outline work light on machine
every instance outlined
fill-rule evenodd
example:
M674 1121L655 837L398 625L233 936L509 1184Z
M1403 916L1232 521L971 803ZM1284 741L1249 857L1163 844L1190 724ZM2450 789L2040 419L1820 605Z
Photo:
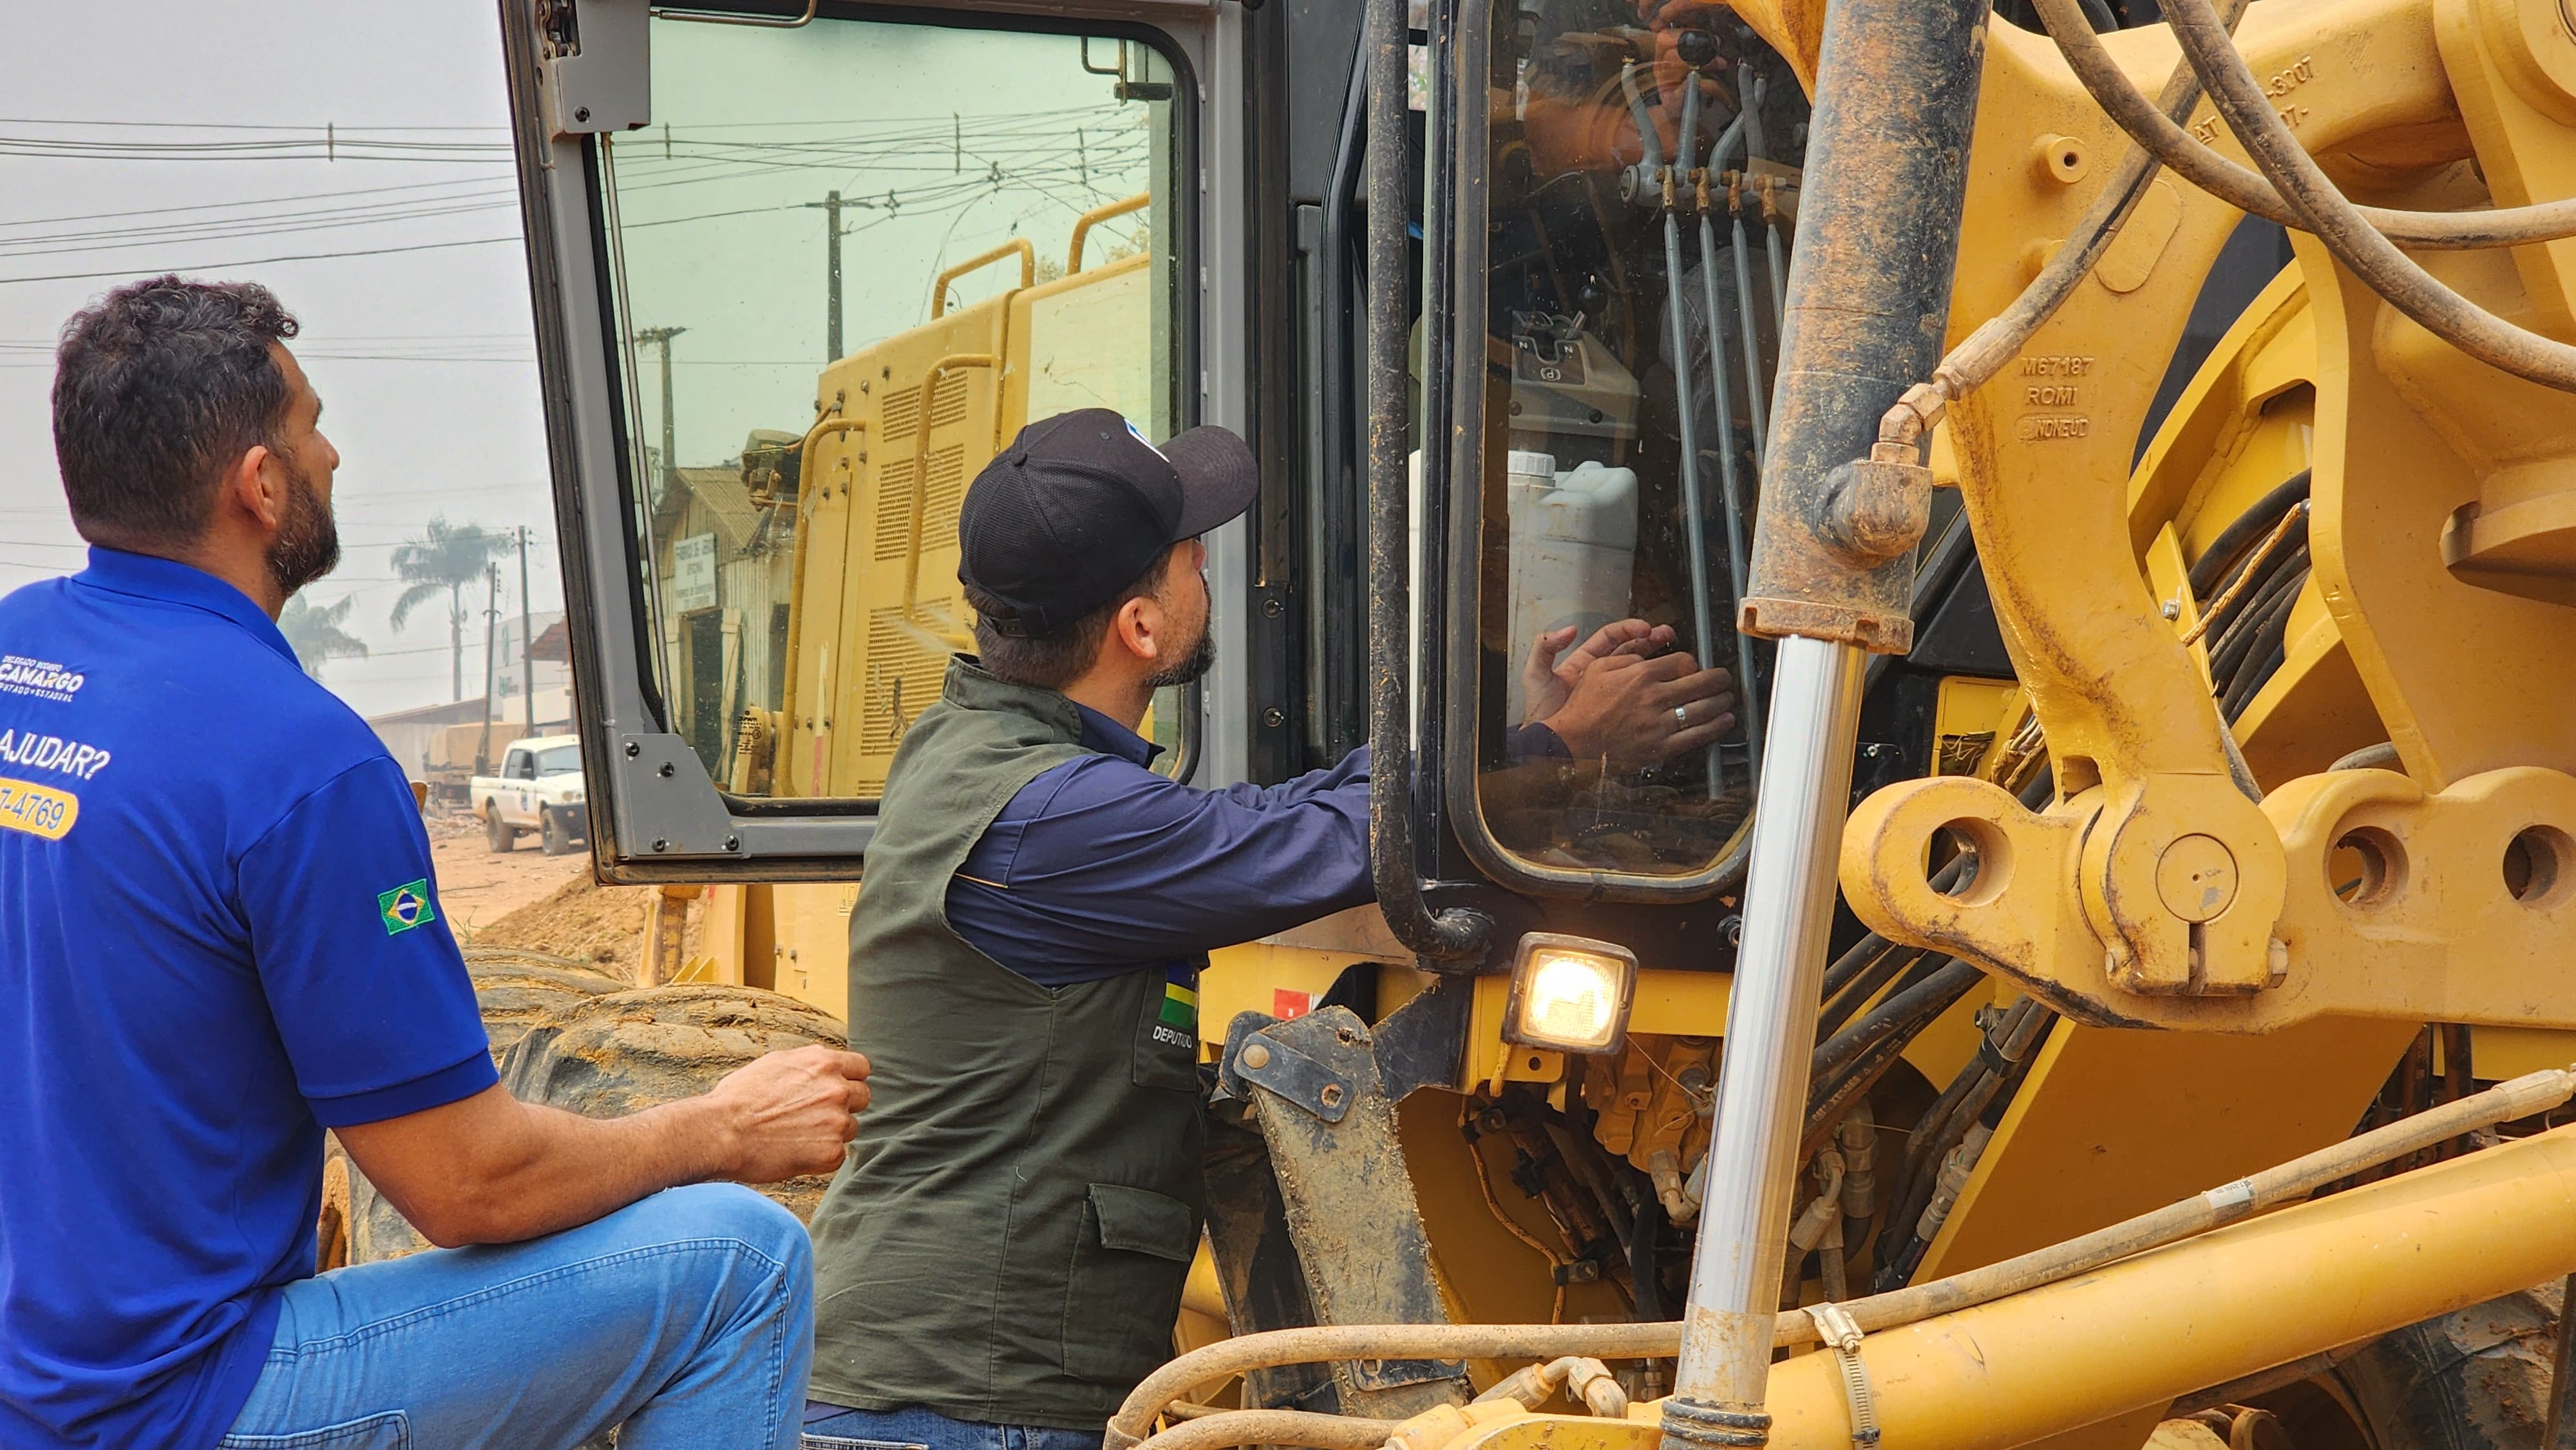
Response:
M1633 999L1638 964L1632 952L1617 945L1583 937L1530 932L1519 943L1502 1036L1510 1042L1581 1054L1609 1054L1622 1048Z

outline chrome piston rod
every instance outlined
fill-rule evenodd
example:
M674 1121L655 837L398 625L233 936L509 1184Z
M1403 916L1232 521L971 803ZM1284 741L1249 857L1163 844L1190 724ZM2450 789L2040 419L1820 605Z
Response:
M1678 1410L1706 1433L1699 1444L1761 1445L1768 1422L1761 1417L1786 1248L1790 1200L1826 951L1836 903L1835 864L1847 803L1867 652L1852 646L1792 636L1780 643L1771 689L1770 748L1763 759L1743 915L1744 927L1728 1011L1709 1165L1674 1397L1665 1414L1668 1447Z
M1837 524L1853 462L1871 458L1880 415L1940 361L1983 55L1985 0L1827 0L1802 193L1803 224L1789 271L1768 425L1754 434L1763 471L1760 513L1739 627L1779 637L1711 1144L1676 1383L1662 1413L1662 1450L1727 1450L1768 1444L1766 1394L1800 1137L1869 650L1903 652L1911 640L1912 549L1856 554ZM1738 294L1747 340L1753 335L1747 236L1737 231Z

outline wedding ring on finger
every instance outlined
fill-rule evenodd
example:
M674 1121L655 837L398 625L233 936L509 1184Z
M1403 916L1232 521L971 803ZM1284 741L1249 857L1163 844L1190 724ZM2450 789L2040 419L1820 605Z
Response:
M1687 704L1675 705L1673 712L1677 722L1688 725Z

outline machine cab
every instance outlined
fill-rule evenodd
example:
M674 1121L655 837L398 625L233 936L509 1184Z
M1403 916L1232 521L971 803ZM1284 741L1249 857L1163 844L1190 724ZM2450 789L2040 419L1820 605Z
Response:
M1655 37L1543 8L1506 25L1489 3L1418 5L1410 21L1402 271L1373 287L1364 259L1365 70L1356 0L1315 12L1133 0L1045 8L762 4L680 8L611 0L512 0L503 8L598 862L612 880L845 883L859 873L887 763L972 629L955 577L957 511L969 481L1023 423L1080 405L1116 407L1151 440L1206 422L1243 432L1263 465L1261 503L1208 540L1218 666L1200 686L1157 700L1158 767L1200 784L1281 779L1363 744L1370 695L1364 550L1372 531L1406 530L1414 878L1427 899L1470 901L1497 924L1466 969L1500 968L1527 930L1570 930L1632 945L1652 968L1719 968L1748 833L1768 656L1730 626L1751 519L1804 103L1795 75L1747 29L1690 33L1690 85L1657 69ZM1608 625L1650 633L1632 648L1728 671L1731 726L1688 749L1567 742L1547 661ZM1407 478L1369 478L1362 345L1387 312L1407 334ZM1625 158L1643 135L1698 155L1725 194L1711 207L1659 210Z

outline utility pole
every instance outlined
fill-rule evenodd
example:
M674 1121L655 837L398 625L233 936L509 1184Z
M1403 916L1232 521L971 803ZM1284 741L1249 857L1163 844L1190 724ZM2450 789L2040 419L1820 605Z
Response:
M687 331L686 327L658 327L640 330L635 337L640 344L658 347L660 352L661 436L663 482L666 487L676 480L675 433L671 340Z
M822 202L802 204L808 209L820 209L826 211L827 231L827 312L826 321L827 349L826 364L837 362L843 355L843 294L841 241L845 234L841 224L842 198L840 191L832 190Z
M496 597L501 577L497 562L487 562L487 634L485 660L486 688L483 699L484 717L473 775L489 774L490 764L489 749L493 710L492 696L495 682L494 645L499 615Z
M521 586L522 654L526 733L531 736L536 735L536 726L533 691L533 640L529 599L528 564L529 532L524 524L517 529Z

